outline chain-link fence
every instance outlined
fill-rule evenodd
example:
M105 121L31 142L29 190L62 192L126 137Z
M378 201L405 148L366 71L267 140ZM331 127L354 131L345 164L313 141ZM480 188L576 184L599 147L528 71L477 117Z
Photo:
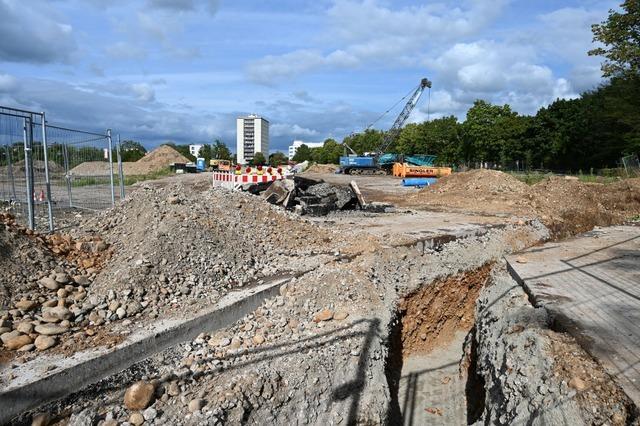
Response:
M632 154L634 155L629 155L622 158L621 161L625 171L628 177L640 177L640 162L639 158L637 154Z
M109 130L102 134L55 126L46 122L45 114L4 107L0 107L0 200L4 209L11 212L29 228L43 230L51 230L66 225L78 209L100 210L113 206L117 200L124 196L124 183L121 166L114 159L120 160L118 145L114 146Z

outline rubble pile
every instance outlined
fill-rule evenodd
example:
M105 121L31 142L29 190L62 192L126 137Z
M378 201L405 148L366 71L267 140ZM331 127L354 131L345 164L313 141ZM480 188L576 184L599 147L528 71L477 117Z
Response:
M354 181L348 186L333 185L323 181L300 176L296 176L292 179L279 180L270 184L261 195L270 203L280 205L301 215L318 216L324 216L333 211L339 211L359 209L375 212L383 212L392 205L384 203L365 203Z
M386 350L378 336L385 335L385 324L390 321L389 315L370 280L368 271L359 267L352 270L346 262L334 261L282 285L277 296L266 300L263 305L236 323L223 329L200 334L197 338L154 357L157 373L144 377L142 382L128 383L117 396L109 393L98 394L90 405L74 400L70 425L81 418L89 418L94 425L101 420L123 422L145 418L144 424L240 424L244 423L281 424L313 423L318 424L351 424L357 417L372 422L385 418L389 393L384 372ZM355 412L352 404L353 397L360 400L359 409Z
M90 286L101 266L112 255L108 245L98 237L77 239L61 234L41 235L18 224L10 214L0 214L0 245L2 252L0 263L3 272L0 276L0 337L3 346L0 352L8 350L21 352L42 351L58 345L60 336L78 332L88 325L95 306L87 300Z
M159 188L143 185L124 202L113 209L84 219L82 224L70 234L40 235L18 225L11 215L2 215L0 229L1 265L4 273L0 275L0 334L3 344L1 351L21 349L26 355L38 347L38 335L53 336L45 346L56 345L69 352L104 343L114 344L141 322L178 315L197 315L198 311L213 304L229 291L275 277L300 274L333 259L337 253L363 250L335 232L298 219L291 213L257 200L250 195L218 189L199 193L177 184Z
M143 185L122 203L110 211L99 214L84 223L80 233L98 232L104 239L115 247L114 257L97 277L92 287L92 302L103 307L104 315L97 323L113 321L128 316L130 310L147 319L189 313L195 316L199 309L211 306L229 291L253 284L258 284L271 277L294 275L309 270L333 258L335 251L356 249L336 233L296 219L292 214L265 203L258 202L253 196L217 188L199 192L188 189L180 183L162 187Z

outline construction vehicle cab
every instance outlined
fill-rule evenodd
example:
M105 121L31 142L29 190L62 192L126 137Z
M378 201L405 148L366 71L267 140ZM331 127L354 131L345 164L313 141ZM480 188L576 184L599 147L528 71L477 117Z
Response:
M231 171L231 163L229 160L217 159L211 159L210 162L210 169L213 171Z

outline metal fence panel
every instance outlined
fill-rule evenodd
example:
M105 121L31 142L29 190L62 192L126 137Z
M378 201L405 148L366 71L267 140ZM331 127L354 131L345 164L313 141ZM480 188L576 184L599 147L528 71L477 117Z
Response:
M639 158L637 154L632 154L634 155L629 155L622 158L622 163L626 173L630 177L640 177L640 162Z
M26 225L33 229L50 230L70 223L78 210L99 210L111 207L118 200L124 197L122 168L120 164L114 165L114 150L120 149L113 144L110 130L103 133L89 132L47 124L45 114L0 107L0 201L5 209L11 211ZM116 192L116 184L121 189Z

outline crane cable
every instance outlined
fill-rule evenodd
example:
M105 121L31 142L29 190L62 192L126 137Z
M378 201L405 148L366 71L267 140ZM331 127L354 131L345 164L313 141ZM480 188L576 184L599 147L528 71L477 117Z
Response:
M404 96L391 107L383 113L375 120L365 128L365 130L369 129L375 124L379 121L399 104L410 95L416 91L416 87L414 87L411 91Z
M431 94L431 89L429 86L428 95L427 113L427 122L431 121L430 120L430 112Z

